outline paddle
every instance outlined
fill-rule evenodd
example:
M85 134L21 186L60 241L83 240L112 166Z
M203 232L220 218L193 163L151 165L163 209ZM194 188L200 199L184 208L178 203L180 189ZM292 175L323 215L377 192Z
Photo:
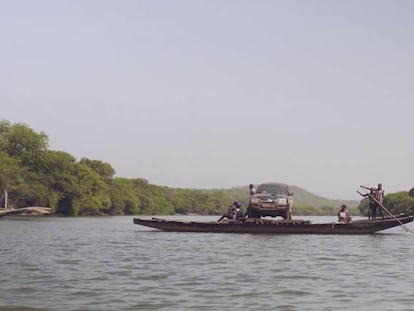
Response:
M414 234L414 232L411 230L396 217L381 203L373 196L369 193L363 194L357 190L357 193L364 197L367 195L382 208L387 212L389 216L390 216L399 222L402 228L406 231L412 234ZM372 189L361 185L360 187L365 190L365 189L369 190Z

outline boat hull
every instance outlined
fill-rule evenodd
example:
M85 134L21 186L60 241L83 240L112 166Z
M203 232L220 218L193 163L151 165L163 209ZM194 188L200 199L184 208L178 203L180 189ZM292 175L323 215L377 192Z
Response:
M412 216L399 216L399 217L380 220L361 220L348 223L338 223L334 222L330 223L313 224L307 221L298 220L282 221L260 220L260 219L242 222L186 222L165 220L153 218L154 219L146 219L134 218L134 224L136 224L165 231L178 232L195 232L218 233L239 233L262 234L371 234L414 221Z

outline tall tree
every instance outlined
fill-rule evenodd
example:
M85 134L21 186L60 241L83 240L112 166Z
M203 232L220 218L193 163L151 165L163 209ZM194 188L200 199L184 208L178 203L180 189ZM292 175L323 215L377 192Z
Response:
M2 150L12 157L18 160L21 166L29 169L30 170L38 171L44 168L45 163L44 154L48 147L48 138L46 134L42 132L38 134L26 125L21 123L11 125L8 121L0 121L0 146Z
M46 154L47 163L45 173L48 185L50 190L48 196L49 206L54 212L60 204L60 211L68 209L69 202L68 198L72 198L79 197L79 184L75 173L77 165L76 160L72 155L61 151L52 151L48 150Z
M22 171L18 164L18 160L9 156L8 154L0 150L0 188L1 192L4 190L10 190L13 188L15 188L18 183L18 178L22 175Z
M79 196L74 203L72 211L75 216L79 213L89 215L96 215L102 213L100 209L109 209L111 204L111 200L108 192L110 187L101 179L99 175L88 166L84 164L78 163L75 173L78 179L79 187Z
M97 160L92 160L87 158L83 158L80 160L80 164L83 164L87 166L99 175L103 180L107 181L112 179L115 174L115 171L109 163L105 163L101 161Z

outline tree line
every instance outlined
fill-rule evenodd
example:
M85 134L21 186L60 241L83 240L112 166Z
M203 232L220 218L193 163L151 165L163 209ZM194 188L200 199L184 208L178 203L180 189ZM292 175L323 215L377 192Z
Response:
M62 151L48 150L48 137L44 132L37 133L25 124L20 123L12 124L6 120L0 120L0 191L7 190L9 199L9 206L16 208L30 206L46 206L51 208L52 214L72 216L83 215L126 215L139 214L156 215L180 213L217 214L223 213L232 202L240 199L241 189L217 190L206 190L171 188L149 184L147 180L140 178L127 179L115 176L115 171L112 166L99 160L83 158L78 161L70 154ZM247 205L247 193L243 199Z
M248 187L237 187L229 189L212 189L206 190L173 188L154 185L142 178L134 178L130 179L115 176L115 171L110 164L98 160L86 158L77 159L70 154L62 151L50 150L48 144L48 136L43 132L38 133L22 122L13 124L6 120L0 120L0 191L7 190L9 199L9 206L17 208L31 206L45 206L51 208L52 214L69 216L86 215L127 215L142 214L149 215L182 214L195 213L203 215L216 215L224 213L232 202L240 200L245 208L248 204ZM409 191L386 195L384 203L394 212L414 213L414 188ZM323 215L327 212L332 213L338 207L334 206L310 206L306 203L295 202L294 207L295 214L306 215ZM362 200L359 209L362 213L366 214L367 206L366 200Z

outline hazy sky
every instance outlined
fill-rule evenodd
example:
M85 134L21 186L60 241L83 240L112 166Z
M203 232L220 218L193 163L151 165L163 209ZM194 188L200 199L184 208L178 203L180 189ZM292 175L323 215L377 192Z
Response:
M285 182L329 198L359 199L355 191L361 184L372 185L382 182L387 193L414 187L414 1L389 0L357 1L294 1L172 0L124 1L78 0L62 1L0 0L0 119L25 123L38 132L43 130L49 137L50 149L66 151L78 159L85 157L110 162L119 176L146 178L150 183L175 187L220 188L272 181Z

